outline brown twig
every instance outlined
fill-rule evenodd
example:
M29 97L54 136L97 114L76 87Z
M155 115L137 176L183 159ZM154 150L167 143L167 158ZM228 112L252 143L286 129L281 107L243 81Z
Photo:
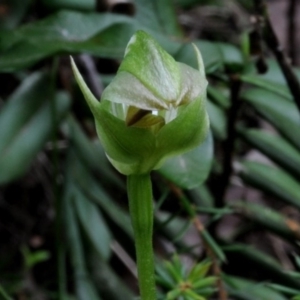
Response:
M275 56L278 63L281 69L286 80L291 93L297 106L300 112L300 84L292 69L291 65L280 44L275 33L270 21L268 13L266 4L265 4L264 0L254 0L256 15L256 21L260 23L262 27L263 37L266 43Z
M219 300L226 300L228 299L228 295L221 277L221 270L218 261L214 252L204 240L202 239L204 244L207 255L211 258L212 262L212 270L213 274L217 277L217 284ZM205 228L201 221L197 216L193 220L194 225L200 236Z
M297 47L296 42L296 22L297 4L297 0L290 0L289 3L287 11L287 15L286 17L288 22L287 37L288 53L291 60L292 64L296 64L297 57L297 53L296 51Z
M228 112L227 125L227 137L222 146L223 151L222 166L222 173L219 180L219 186L215 193L216 203L216 207L223 207L224 203L225 194L230 182L230 178L232 174L233 166L234 149L236 137L236 131L235 127L238 115L240 105L239 96L240 91L241 87L241 82L239 76L234 74L230 76L230 85L231 101L231 105Z
M207 254L212 260L213 274L218 278L217 281L219 300L228 300L227 292L224 286L221 276L221 270L215 253L213 249L206 243L204 238L202 237L205 230L205 226L204 226L199 218L196 213L196 211L192 204L190 204L188 199L185 196L181 189L175 185L169 182L169 187L174 194L180 201L183 207L189 216L190 220L194 225L202 240Z

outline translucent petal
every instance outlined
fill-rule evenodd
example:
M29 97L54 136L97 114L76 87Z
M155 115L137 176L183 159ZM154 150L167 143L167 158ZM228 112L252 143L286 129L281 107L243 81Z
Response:
M141 81L153 94L167 102L175 102L180 93L180 71L177 63L150 35L142 31L137 31L128 44L125 54L125 57L121 65L119 70L129 72Z
M104 90L102 95L102 99L108 100L112 102L124 104L146 110L153 110L168 109L170 103L166 103L163 99L156 97L144 84L131 74L126 72L119 72L109 86Z

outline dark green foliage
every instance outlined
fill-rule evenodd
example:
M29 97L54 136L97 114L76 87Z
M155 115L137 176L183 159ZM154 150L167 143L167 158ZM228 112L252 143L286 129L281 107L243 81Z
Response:
M166 0L135 0L135 15L118 14L98 7L96 1L71 0L39 1L23 1L0 2L0 299L6 299L113 300L134 299L137 292L133 238L124 178L111 167L97 138L92 118L81 95L75 85L69 62L69 55L73 56L92 90L94 85L107 85L115 75L128 41L135 31L141 29L152 35L176 60L197 68L197 62L191 42L195 43L202 53L209 83L207 105L211 130L204 144L188 153L171 159L158 170L152 173L155 210L155 224L154 229L158 287L161 299L220 299L222 292L228 299L259 300L298 300L300 293L299 253L300 223L300 114L284 75L275 59L271 57L265 60L269 70L264 74L258 74L255 66L257 57L250 57L249 40L241 46L231 40L239 41L240 33L245 37L249 34L241 27L235 37L228 37L228 42L212 31L207 35L206 19L200 20L202 30L186 27L184 16L192 17L196 9L229 13L231 8L226 1ZM219 190L225 181L226 196L220 196ZM247 9L253 9L247 1L231 1L242 3ZM294 68L295 75L300 79L300 69ZM179 254L172 260L173 251Z

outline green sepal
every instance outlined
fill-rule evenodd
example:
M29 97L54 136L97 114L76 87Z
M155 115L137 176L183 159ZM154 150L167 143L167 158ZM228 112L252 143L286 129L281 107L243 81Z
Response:
M122 173L126 175L133 174L148 173L155 164L155 159L152 159L155 147L155 137L150 130L141 128L127 126L125 122L114 116L103 108L102 104L94 114L98 136L112 164Z
M72 57L70 57L72 69L77 83L79 86L92 112L97 111L98 108L100 104L99 102L94 96L86 84L79 71Z
M146 87L159 98L168 102L178 98L180 91L180 71L178 65L172 56L167 53L150 35L143 31L137 31L130 40L125 51L125 57L119 69L119 73L125 71L137 77L141 82Z
M194 101L186 106L174 120L162 127L157 136L157 147L161 152L161 156L165 159L172 156L184 153L190 150L200 144L205 138L208 132L209 125L209 121L208 116L206 112L204 102L206 100L200 97Z
M167 158L187 152L200 144L205 139L209 126L208 116L205 109L206 91L207 82L205 78L202 58L200 52L195 48L199 66L199 71L177 62L166 52L146 32L138 31L133 37L127 47L124 60L120 67L117 75L110 85L103 92L101 105L97 100L86 85L73 60L71 61L76 80L95 118L97 132L106 153L109 159L116 169L125 175L150 173L152 169L158 169Z
M207 82L204 75L203 63L201 55L199 51L195 49L201 71L198 71L184 64L176 62L168 53L161 48L155 40L145 32L138 31L131 39L126 50L125 57L116 76L109 86L103 92L102 98L112 102L125 104L147 110L158 110L167 109L192 102L195 98L203 95L206 91Z
M119 72L110 84L110 85L105 88L102 95L102 99L108 100L112 102L118 103L125 104L129 106L134 106L142 109L149 110L167 109L168 107L164 101L160 98L154 94L144 85L140 82L138 78L127 72Z

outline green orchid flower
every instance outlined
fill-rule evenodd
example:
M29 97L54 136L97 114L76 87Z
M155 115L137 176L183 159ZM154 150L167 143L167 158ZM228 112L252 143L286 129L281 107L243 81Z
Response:
M103 92L100 104L89 90L81 76L73 60L71 60L75 77L94 116L98 135L109 159L116 169L127 176L127 187L131 219L134 232L140 292L142 300L156 300L152 239L153 223L153 202L150 172L160 167L167 158L187 152L200 144L204 139L208 131L209 124L205 106L207 82L205 76L203 61L199 50L195 47L199 65L199 71L181 63L176 62L168 53L164 51L152 37L143 31L138 31L130 40L126 49L124 59L115 78Z
M204 139L208 131L209 124L205 106L207 81L205 77L203 61L199 50L194 46L199 64L199 71L176 61L146 32L138 31L133 36L127 46L124 59L120 66L115 78L104 91L101 98L101 103L97 101L84 82L72 59L72 67L77 81L94 116L98 135L109 159L116 169L123 174L127 175L136 174L145 174L154 169L158 169L167 158L187 152L200 144Z

